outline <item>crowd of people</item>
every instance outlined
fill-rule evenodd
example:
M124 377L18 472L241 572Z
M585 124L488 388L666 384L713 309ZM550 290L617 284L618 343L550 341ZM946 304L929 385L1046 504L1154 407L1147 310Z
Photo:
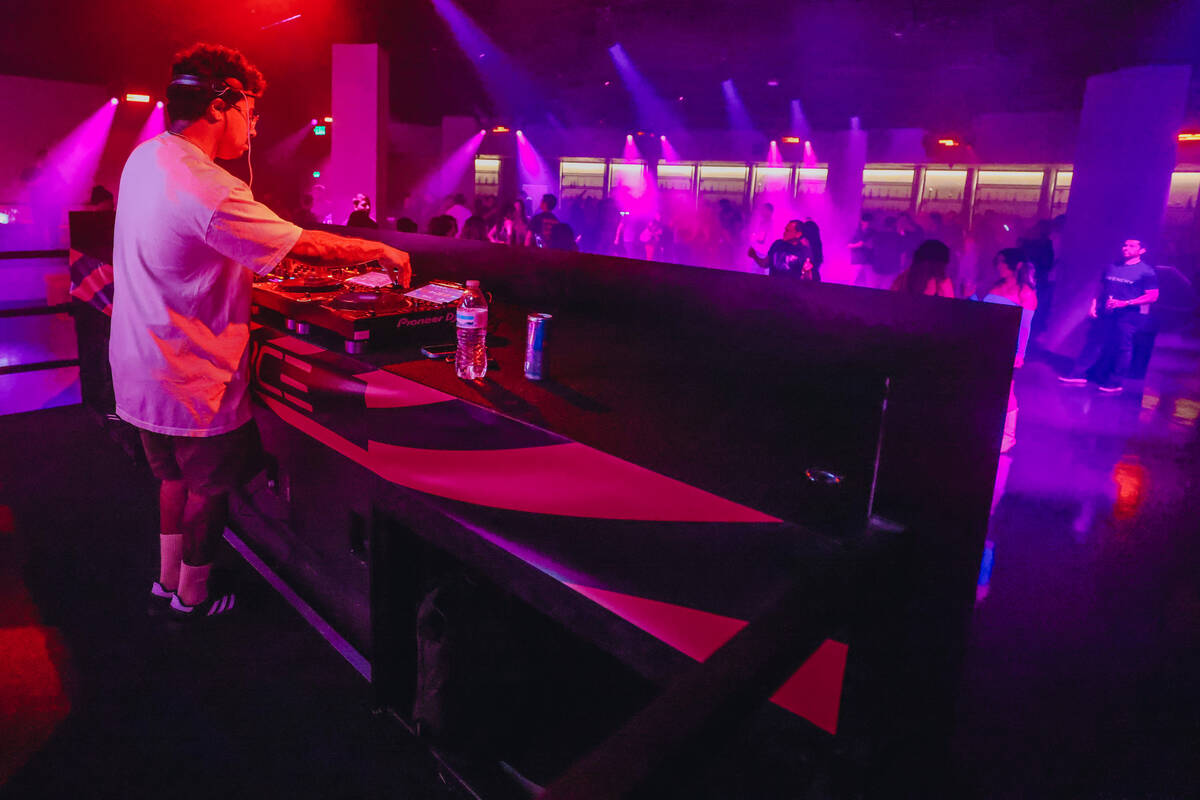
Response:
M429 220L428 233L524 247L539 247L736 269L744 258L752 271L819 282L826 253L819 224L811 218L777 219L772 202L760 202L746 218L740 206L725 198L700 204L660 202L654 212L640 217L622 210L620 199L583 196L560 205L554 195L545 194L533 216L527 216L525 199L498 202L494 196L480 196L471 210L462 194L448 199L448 211ZM1065 217L1029 221L985 210L968 230L956 214L863 213L844 254L851 271L849 281L861 286L922 295L967 299L1021 308L1022 317L1013 366L1022 367L1029 344L1043 330L1053 300L1056 254L1061 254ZM1121 376L1128 370L1133 339L1157 295L1155 271L1139 259L1146 250L1138 239L1128 239L1113 266L1107 267L1090 314L1093 320L1087 344L1063 380L1068 383L1085 383L1090 375L1106 393L1121 391ZM1011 391L1001 452L1013 448L1018 410L1015 392ZM417 231L415 220L400 219L397 229Z
M776 235L774 207L769 202L759 204L747 221L740 204L725 197L695 205L689 193L660 192L652 209L619 190L611 197L597 197L588 192L560 203L554 194L544 194L536 204L526 196L505 199L481 194L471 204L462 193L446 197L421 226L415 217L420 214L403 213L395 221L397 231L416 232L525 247L535 247L748 271L769 271L762 256L746 256L749 248L767 249ZM811 218L800 221L806 243L819 270L822 252L818 224ZM378 227L374 221L356 217L361 226Z
M609 198L586 193L561 201L554 194L545 194L536 203L526 196L502 199L495 195L479 194L471 201L462 193L446 197L438 204L421 206L427 213L403 212L395 221L396 230L526 247L537 247L772 274L787 272L787 264L797 263L799 278L819 280L826 254L819 222L809 213L777 213L774 203L762 200L747 212L741 202L726 198L703 199L697 204L691 192L659 192L652 205L640 204L621 187ZM842 255L853 271L846 282L888 290L911 264L918 246L929 239L944 243L951 253L946 275L956 297L968 297L994 276L993 255L1007 247L1019 247L1026 253L1041 285L1047 286L1064 217L1033 222L987 210L977 216L969 230L955 213L910 214L866 211ZM370 199L359 195L347 223L353 227L380 227L370 215ZM311 200L309 196L302 205L297 222L304 225Z
M771 202L762 200L746 215L741 204L725 198L695 203L690 193L660 192L652 209L642 214L624 209L639 207L622 189L612 197L601 198L585 193L561 204L554 194L543 194L535 210L526 196L502 201L494 195L478 195L471 204L462 193L447 197L422 229L414 218L403 216L396 220L396 230L522 247L535 247L750 271L819 282L826 254L820 226L813 218L780 218ZM1041 333L1053 302L1054 272L1066 218L1030 220L985 209L968 229L956 213L931 212L926 214L863 212L842 256L849 269L846 281L860 286L923 295L962 298L1021 307L1022 321L1015 365L1022 365L1029 342ZM1153 271L1140 262L1138 239L1127 240L1119 263L1134 277L1137 292L1101 289L1105 299L1092 312L1095 330L1066 382L1083 382L1103 351L1117 354L1098 381L1104 391L1120 391L1119 374L1128 367L1132 337L1158 292ZM368 197L357 195L348 222L349 226L376 227ZM1134 312L1119 313L1110 302L1136 305ZM1005 436L1006 450L1013 442L1011 424ZM1009 414L1015 420L1015 397Z

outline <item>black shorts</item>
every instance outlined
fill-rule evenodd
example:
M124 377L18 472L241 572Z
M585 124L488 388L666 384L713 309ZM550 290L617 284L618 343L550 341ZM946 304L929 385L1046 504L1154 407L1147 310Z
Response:
M232 431L209 437L181 437L140 430L141 441L154 476L161 481L184 481L190 493L213 496L227 493L251 478L255 466L261 462L261 442L256 423L252 421Z

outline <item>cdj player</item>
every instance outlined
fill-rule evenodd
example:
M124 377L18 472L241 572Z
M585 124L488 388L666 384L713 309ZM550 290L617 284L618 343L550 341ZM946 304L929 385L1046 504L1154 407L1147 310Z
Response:
M287 329L302 335L309 333L314 326L343 338L346 353L361 353L369 346L381 347L408 341L413 331L437 331L443 339L451 337L457 306L466 287L452 282L434 281L410 291L394 286L382 273L377 262L319 271L286 259L280 268L253 285L253 312L265 322L278 322L270 316L281 317ZM427 334L422 339L431 340Z

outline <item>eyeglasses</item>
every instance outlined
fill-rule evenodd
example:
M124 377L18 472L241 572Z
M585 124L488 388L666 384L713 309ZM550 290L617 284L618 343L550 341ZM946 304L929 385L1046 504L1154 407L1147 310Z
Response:
M236 104L229 107L237 111L246 119L248 123L252 125L257 122L260 117L259 113L254 109L248 110L239 104Z

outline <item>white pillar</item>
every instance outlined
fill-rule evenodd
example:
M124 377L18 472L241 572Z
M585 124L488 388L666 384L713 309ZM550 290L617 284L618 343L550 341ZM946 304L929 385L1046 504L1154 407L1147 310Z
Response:
M344 224L352 209L351 200L360 191L371 199L373 217L383 225L381 217L387 207L387 127L389 116L388 81L388 60L386 52L377 44L334 44L333 48L331 153L327 183L334 224Z
M1105 265L1120 257L1120 244L1127 238L1143 238L1150 249L1148 260L1154 264L1154 247L1158 245L1177 148L1177 137L1185 112L1191 74L1190 66L1145 66L1094 76L1088 80L1080 122L1062 253L1055 255L1059 261L1052 313L1045 344L1051 349L1073 354L1080 345L1088 308Z

